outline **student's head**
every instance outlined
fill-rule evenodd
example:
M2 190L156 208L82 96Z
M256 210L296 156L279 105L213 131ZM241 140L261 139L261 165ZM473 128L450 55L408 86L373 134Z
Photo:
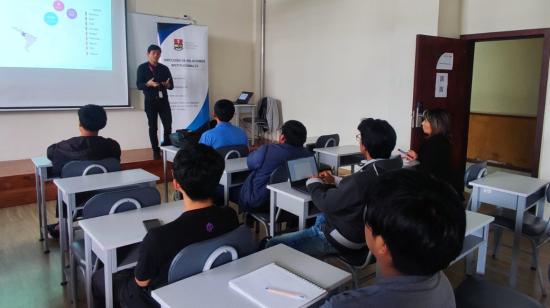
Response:
M209 146L201 144L189 144L179 150L174 159L173 165L174 187L184 195L184 202L187 197L193 201L203 201L211 199L216 190L225 166L224 160L219 153Z
M97 135L98 131L102 129L106 126L107 120L107 116L105 111L103 107L96 105L89 104L82 107L78 110L79 124L80 129L82 135Z
M157 45L153 44L148 47L147 52L148 61L153 64L154 64L158 63L161 53L161 48Z
M214 106L214 115L217 120L223 122L229 122L233 117L235 112L235 108L234 103L229 100L223 99L217 101Z
M389 158L393 149L394 149L396 142L396 134L394 129L387 121L379 119L368 118L362 120L358 126L359 133L358 137L360 144L361 151L367 159Z
M281 134L279 138L279 143L287 144L298 147L303 147L307 137L307 131L305 126L301 122L294 120L289 120L284 123L281 129Z
M377 183L370 192L364 214L365 226L365 233L367 245L380 264L381 268L389 268L403 275L431 275L445 268L458 256L462 249L465 229L465 211L457 195L451 187L421 172L404 169L383 174L377 178Z
M422 128L424 133L429 136L433 135L440 134L448 136L450 131L450 118L448 113L443 109L428 109L424 111L423 116Z

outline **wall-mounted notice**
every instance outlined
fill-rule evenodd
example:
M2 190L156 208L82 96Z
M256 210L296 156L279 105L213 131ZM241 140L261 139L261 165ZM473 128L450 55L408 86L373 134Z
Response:
M448 53L443 53L438 60L438 62L436 68L438 70L452 70L453 68L454 55L455 54L451 53L446 52Z
M447 97L448 79L448 73L436 73L435 93L435 97L438 98L445 98Z

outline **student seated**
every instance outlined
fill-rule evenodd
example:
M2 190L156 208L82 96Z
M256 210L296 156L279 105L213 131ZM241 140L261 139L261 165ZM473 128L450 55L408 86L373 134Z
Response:
M191 244L220 236L238 227L239 223L235 211L228 207L213 206L212 195L216 188L224 169L224 160L215 150L208 146L200 144L190 144L179 151L174 158L173 169L174 180L173 185L183 196L183 213L174 221L149 231L140 246L138 262L133 274L121 273L127 279L115 278L120 284L117 288L120 304L124 307L159 307L156 301L150 297L150 291L163 286L167 283L169 267L173 259L182 249ZM100 303L104 300L103 289L103 271L98 271L94 276L95 294Z
M315 257L320 258L333 254L344 254L363 253L366 258L365 242L362 219L362 213L365 202L367 190L372 184L377 176L387 171L401 167L400 161L389 159L396 142L396 133L389 123L383 120L370 118L361 121L358 127L359 132L357 136L360 146L360 150L365 159L361 168L355 173L344 178L333 176L328 172L322 172L317 176L313 177L306 182L307 188L311 195L313 203L323 214L317 217L315 225L304 230L275 237L267 242L267 248L282 243Z
M200 143L208 145L216 149L228 146L244 145L248 145L248 139L244 130L231 124L230 121L233 117L235 112L235 108L234 103L225 99L223 99L216 102L214 108L214 118L217 123L215 127L203 133L198 143Z
M99 160L109 158L114 158L120 161L121 151L119 144L114 140L109 138L105 138L98 135L99 131L105 127L107 122L107 116L103 107L89 104L81 107L78 111L80 136L61 141L51 145L47 149L47 156L52 162L52 167L49 173L49 177L60 177L62 168L65 164L71 161L82 160ZM58 223L48 225L48 231L51 237L55 238L59 238Z
M240 192L239 201L239 206L246 211L267 211L269 208L269 192L266 186L268 184L271 173L279 167L284 165L289 160L310 156L313 154L303 147L307 136L307 132L306 128L301 122L294 120L289 120L283 124L279 138L279 144L269 144L261 146L255 151L251 152L247 158L247 163L248 167L251 172L243 184Z
M466 222L465 212L456 192L449 186L424 173L412 170L403 169L386 173L380 177L368 198L364 217L365 225L364 231L368 248L376 258L380 276L374 285L336 295L327 300L322 307L328 308L357 307L432 307L455 308L455 299L451 285L442 271L460 254L463 245Z

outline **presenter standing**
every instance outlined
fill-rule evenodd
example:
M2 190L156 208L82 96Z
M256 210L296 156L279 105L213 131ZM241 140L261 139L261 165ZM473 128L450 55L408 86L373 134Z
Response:
M157 135L158 129L158 123L157 116L160 116L161 121L164 128L163 141L161 145L171 145L169 137L171 132L172 118L170 104L169 105L167 90L173 90L173 84L172 76L168 67L158 62L161 54L161 48L156 45L150 45L147 51L148 62L143 63L138 67L137 74L137 88L143 91L145 98L145 111L147 116L149 129L149 135L153 153L153 159L157 160L161 158L159 144Z

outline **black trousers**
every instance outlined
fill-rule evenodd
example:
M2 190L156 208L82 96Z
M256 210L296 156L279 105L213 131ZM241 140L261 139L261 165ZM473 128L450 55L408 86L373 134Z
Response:
M171 130L172 120L171 109L167 98L163 99L145 99L145 111L147 116L149 129L149 134L151 145L153 151L160 151L158 139L157 135L158 129L158 117L159 115L164 129L163 135L164 141L168 141Z

